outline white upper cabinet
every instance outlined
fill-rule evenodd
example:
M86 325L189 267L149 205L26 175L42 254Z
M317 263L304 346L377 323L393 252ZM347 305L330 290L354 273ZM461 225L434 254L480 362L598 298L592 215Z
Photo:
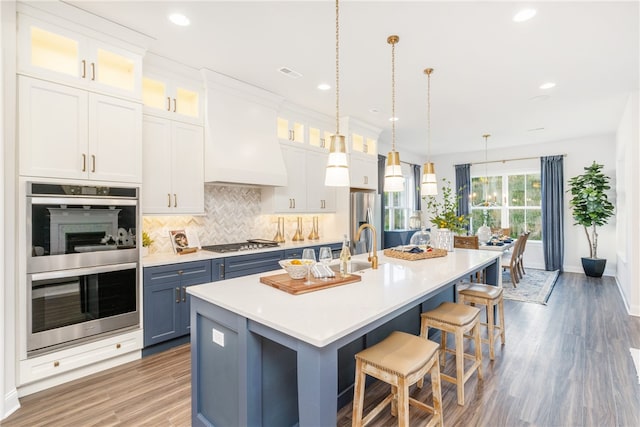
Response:
M284 141L289 141L303 144L307 141L306 134L306 125L302 119L290 114L284 115L278 115L277 122L277 135L279 140Z
M204 165L203 158L204 144L203 127L148 115L144 115L143 138L143 187L141 195L142 214L204 214Z
M141 100L142 57L140 54L110 44L67 29L23 14L18 15L18 72L24 74L85 88L92 91L116 95Z
M325 176L328 157L328 153L320 151L309 150L306 155L307 183L307 210L311 212L336 212L336 188L325 186Z
M20 175L28 176L100 180L137 183L141 182L142 106L138 103L102 95L67 86L28 77L19 76L19 151Z
M150 71L146 65L142 82L142 97L145 113L200 125L203 123L203 90L202 85L197 82L190 82L184 79L176 78L162 72Z
M350 185L352 188L373 190L377 190L378 186L378 167L377 156L372 156L356 152L352 152L350 155L350 165L349 169L350 173Z

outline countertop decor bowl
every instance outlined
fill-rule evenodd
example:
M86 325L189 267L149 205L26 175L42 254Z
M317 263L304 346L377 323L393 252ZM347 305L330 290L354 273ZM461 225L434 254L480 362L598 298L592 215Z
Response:
M295 259L288 259L286 260L280 260L279 263L282 268L284 268L292 279L302 279L306 277L307 273L308 266L305 262L305 260ZM300 264L295 263L299 262Z

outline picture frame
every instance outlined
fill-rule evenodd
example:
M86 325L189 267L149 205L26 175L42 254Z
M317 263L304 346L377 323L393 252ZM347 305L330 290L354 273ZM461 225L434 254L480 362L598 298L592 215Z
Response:
M169 230L170 238L172 246L174 253L178 254L182 254L194 252L200 249L200 245L199 240L197 234L191 230L187 229L181 229L177 230Z

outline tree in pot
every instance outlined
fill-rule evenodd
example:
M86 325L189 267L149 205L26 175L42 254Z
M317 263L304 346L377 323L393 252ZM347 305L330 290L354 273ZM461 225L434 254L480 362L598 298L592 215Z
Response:
M598 164L594 161L592 165L584 168L585 173L571 178L569 182L571 196L570 205L575 222L574 225L583 225L589 245L590 257L582 257L583 268L586 275L593 277L602 277L606 263L606 259L598 258L597 253L598 238L597 227L607 224L614 211L614 206L608 199L606 191L610 189L609 183L610 177L602 173L603 165Z

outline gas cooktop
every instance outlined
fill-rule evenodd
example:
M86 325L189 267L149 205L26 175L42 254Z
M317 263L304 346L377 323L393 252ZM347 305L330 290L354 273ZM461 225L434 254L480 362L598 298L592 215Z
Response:
M265 248L275 247L279 246L277 242L268 240L258 239L252 239L245 242L214 245L202 246L202 249L214 252L223 253L240 251L247 250L253 250Z

